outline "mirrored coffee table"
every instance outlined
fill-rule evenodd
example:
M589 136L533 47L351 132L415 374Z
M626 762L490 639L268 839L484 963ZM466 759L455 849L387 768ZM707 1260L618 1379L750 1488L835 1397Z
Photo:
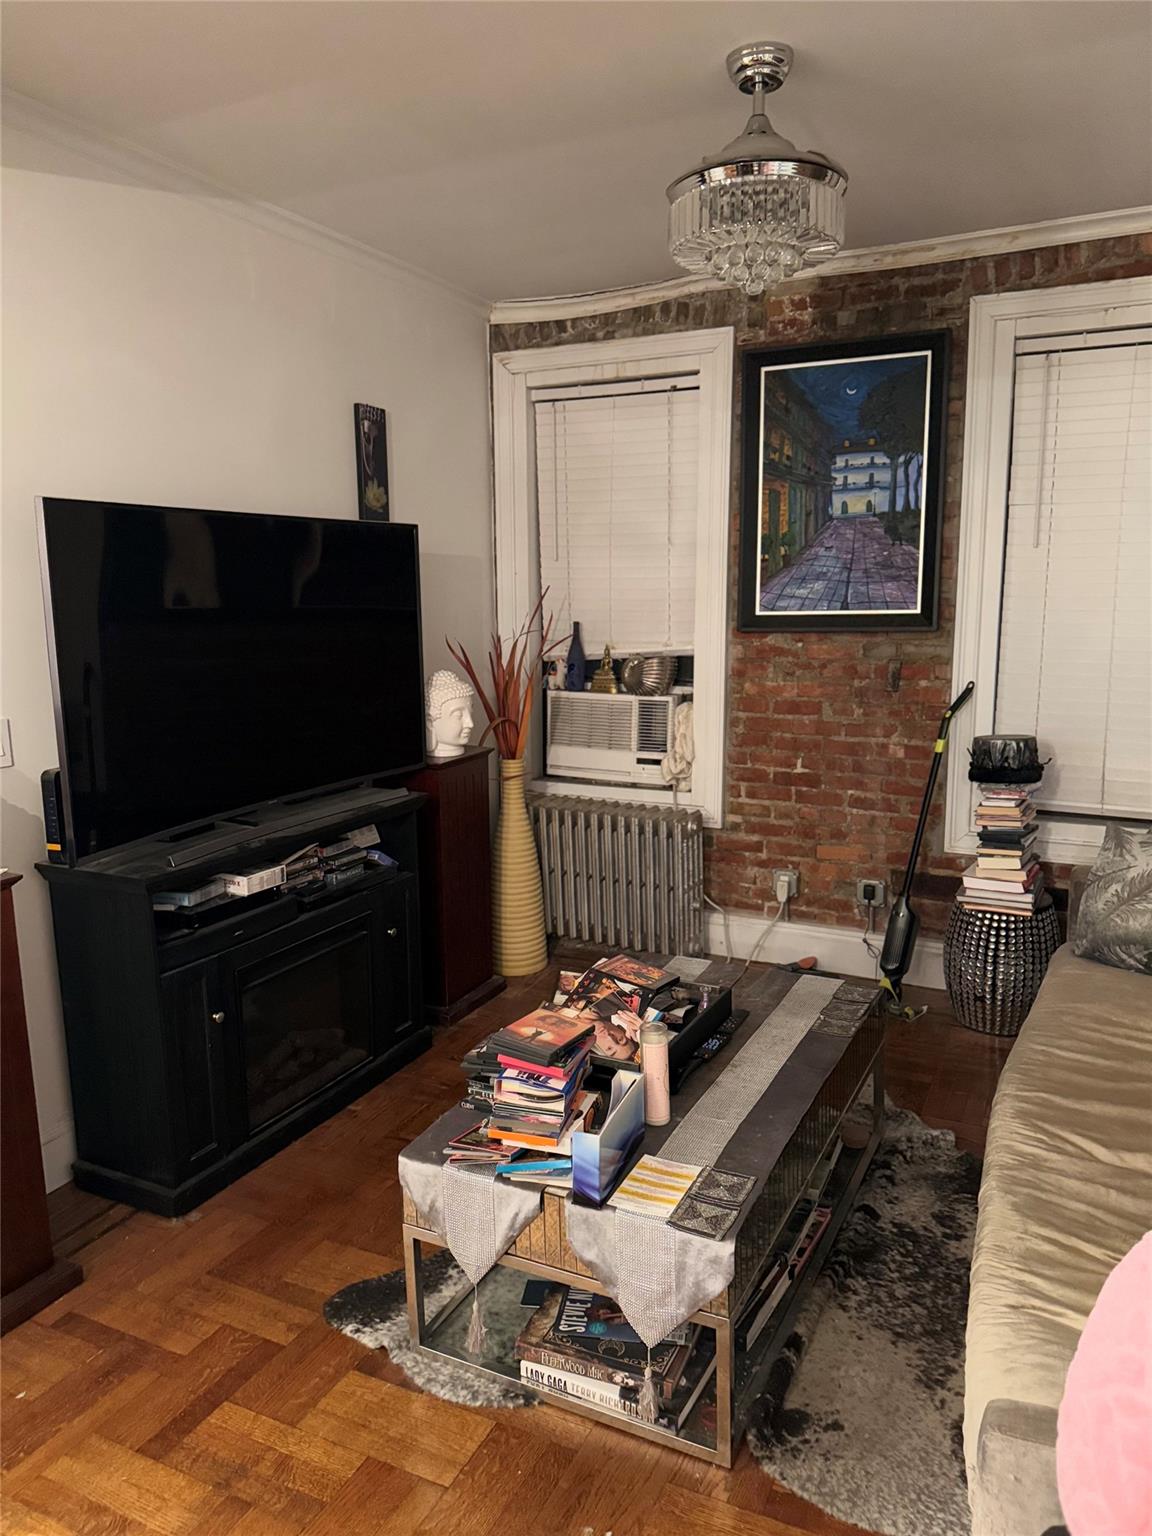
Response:
M729 1468L754 1406L850 1210L884 1130L884 1014L879 989L848 982L845 1006L822 1028L813 1027L791 1051L726 1148L724 1166L757 1173L758 1189L748 1202L736 1235L734 1276L728 1288L689 1319L715 1334L716 1371L691 1414L678 1430L652 1425L577 1398L542 1391L539 1395L568 1410ZM445 1246L406 1197L403 1235L410 1334L422 1349L525 1391L514 1344L527 1315L519 1303L526 1275L584 1289L604 1289L572 1250L567 1238L568 1194L544 1192L539 1213L479 1285L488 1337L481 1358L469 1354L465 1346L473 1289L461 1278L460 1291L432 1315L426 1299L425 1270L430 1255ZM832 1212L805 1266L749 1347L742 1346L746 1317L797 1204L829 1153L841 1144L821 1200ZM772 1014L802 977L766 969L737 987L734 1001L749 1014L725 1050L689 1078L674 1099L671 1126L647 1131L641 1151L659 1155L662 1143L760 1028L772 1028ZM717 962L698 979L724 981L740 967ZM852 1116L857 1146L842 1145L845 1116L859 1104Z

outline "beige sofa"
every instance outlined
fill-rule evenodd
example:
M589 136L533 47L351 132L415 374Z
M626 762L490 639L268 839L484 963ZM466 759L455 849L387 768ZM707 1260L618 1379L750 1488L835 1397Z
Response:
M1036 1001L1006 1064L992 1110L980 1203L967 1331L965 1445L974 1536L1039 1536L1062 1521L1055 1480L1056 1413L1080 1331L1108 1273L1152 1224L1152 977L1078 958L1066 944L1054 957Z

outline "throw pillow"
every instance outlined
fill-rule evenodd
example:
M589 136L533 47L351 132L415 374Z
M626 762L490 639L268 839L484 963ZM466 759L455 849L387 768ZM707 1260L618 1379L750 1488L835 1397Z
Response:
M1111 823L1082 895L1072 946L1074 953L1115 967L1152 974L1152 829L1138 830Z

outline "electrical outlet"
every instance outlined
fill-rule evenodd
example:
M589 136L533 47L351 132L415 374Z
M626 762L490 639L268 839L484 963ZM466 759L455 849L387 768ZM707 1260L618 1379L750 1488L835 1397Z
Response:
M877 880L861 879L856 882L856 897L858 904L867 907L884 907L887 899L885 882Z
M0 718L0 768L14 766L14 760L12 745L10 721L6 718Z
M798 894L798 871L786 869L775 869L773 873L773 889L777 899L781 901L791 900Z

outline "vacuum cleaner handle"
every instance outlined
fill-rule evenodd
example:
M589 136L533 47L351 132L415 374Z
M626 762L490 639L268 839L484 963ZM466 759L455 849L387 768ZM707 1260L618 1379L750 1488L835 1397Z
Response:
M941 717L919 815L900 892L890 914L880 958L880 968L883 978L882 985L890 994L894 1008L899 1011L902 999L902 981L910 967L920 921L908 901L931 805L934 790L952 719L974 692L974 682L970 681L948 707Z
M937 753L943 750L942 742L946 740L952 717L961 709L974 691L974 681L969 681L959 695L953 700L944 713L941 720L936 747Z
M974 690L974 682L970 681L944 712L940 721L928 778L906 867L901 893L904 897L909 893L918 859L942 756L946 745L952 718L967 701Z

